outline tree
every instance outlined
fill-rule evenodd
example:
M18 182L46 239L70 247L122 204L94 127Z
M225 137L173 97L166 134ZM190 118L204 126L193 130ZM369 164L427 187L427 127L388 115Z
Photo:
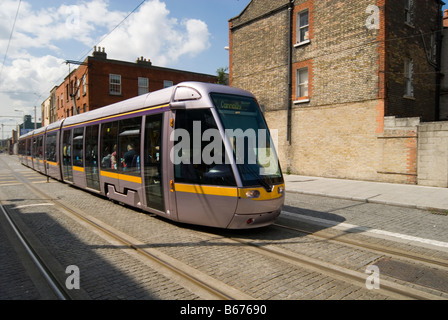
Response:
M217 84L228 85L229 81L229 77L227 73L228 67L222 67L217 69Z

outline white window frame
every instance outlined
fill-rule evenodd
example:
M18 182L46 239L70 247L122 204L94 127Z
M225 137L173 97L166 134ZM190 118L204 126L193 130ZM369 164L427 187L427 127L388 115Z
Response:
M405 2L405 24L406 24L413 27L414 25L415 4L415 0L404 0Z
M296 99L298 99L294 101L294 104L306 103L310 101L309 96L309 68L307 67L303 67L305 68L301 68L297 69L296 74ZM304 76L306 71L306 79L304 79Z
M405 68L404 72L405 84L405 90L404 97L407 98L414 98L414 61L411 59L405 59L405 64L404 68Z
M85 96L87 92L87 84L86 75L84 75L83 78L83 96Z
M77 79L76 85L77 95L78 100L80 97L80 90L81 92L80 83L80 79Z
M122 93L122 86L121 75L114 74L110 74L109 77L109 94L112 95L121 95Z
M310 43L309 34L309 22L310 14L308 9L302 11L297 14L297 29L296 42L295 47L297 47L305 44ZM301 18L303 14L307 14L308 18L308 24L301 25ZM305 34L308 33L308 36L304 36L302 40L302 31L306 29Z
M436 42L437 37L435 32L433 30L430 37L430 50L429 54L431 61L435 62L436 64L437 60L437 40Z
M144 77L138 77L138 95L142 95L148 93L149 91L149 79Z

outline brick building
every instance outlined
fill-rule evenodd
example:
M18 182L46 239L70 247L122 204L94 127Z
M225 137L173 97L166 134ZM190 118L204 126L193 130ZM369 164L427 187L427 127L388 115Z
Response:
M74 69L57 88L53 89L51 94L48 108L52 110L48 116L52 122L77 114L89 111L146 93L158 90L185 81L196 81L216 83L217 76L153 66L151 62L141 57L135 63L108 59L104 48L95 48L92 56L87 57L85 61Z
M439 120L438 64L440 60L439 48L442 1L436 0L342 0L333 1L319 0L252 0L242 13L229 21L230 45L230 85L252 91L259 100L271 129L277 129L279 133L279 154L284 171L306 175L407 183L417 183L417 137L416 122Z

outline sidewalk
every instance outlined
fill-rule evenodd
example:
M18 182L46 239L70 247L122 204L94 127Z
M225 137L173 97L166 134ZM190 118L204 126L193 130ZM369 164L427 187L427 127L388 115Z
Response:
M376 203L428 210L448 211L448 188L440 188L410 185L360 181L292 175L285 175L286 191L295 193L324 196L372 203Z

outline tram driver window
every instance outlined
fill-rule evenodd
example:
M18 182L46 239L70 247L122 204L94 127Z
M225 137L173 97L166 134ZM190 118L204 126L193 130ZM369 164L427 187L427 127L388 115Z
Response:
M182 141L181 137L178 142L179 146L176 145L174 153L175 161L175 180L179 183L186 183L204 185L236 186L236 182L230 165L226 162L225 149L221 140L221 148L214 148L210 155L215 160L211 163L207 163L202 155L208 152L211 141L202 141L200 150L194 150L195 143L193 140L195 136L195 131L200 128L202 137L207 130L212 129L217 130L217 126L214 117L209 109L202 109L200 110L178 110L176 113L176 129L182 129L189 133L189 141ZM184 146L188 146L189 150L185 150ZM199 157L201 161L197 162L199 152Z

